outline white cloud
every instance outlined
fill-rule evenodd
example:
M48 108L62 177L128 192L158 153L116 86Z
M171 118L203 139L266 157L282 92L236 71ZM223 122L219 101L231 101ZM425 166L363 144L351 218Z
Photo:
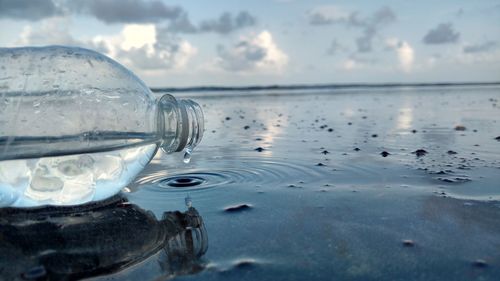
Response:
M357 62L353 59L349 59L347 60L342 64L342 68L346 70L352 70L356 68L357 66L358 68L358 66Z
M81 43L74 39L69 32L68 28L71 24L70 18L66 17L51 17L41 21L35 25L26 25L23 29L18 40L14 44L19 46L32 45L30 46L41 45L80 45Z
M104 44L109 51L107 54L128 66L137 69L149 71L153 71L173 69L179 69L185 66L188 61L197 53L197 49L188 42L158 28L152 24L132 24L125 25L119 34L111 36L98 36L93 39L94 43Z
M227 49L223 46L218 46L217 52L219 56L216 63L222 68L229 71L234 71L247 72L252 71L278 73L283 71L288 62L288 55L281 50L274 41L270 32L265 30L258 34L251 36L241 38L231 49Z
M197 53L197 49L187 41L179 38L164 30L159 29L153 24L132 24L124 25L120 33L107 36L99 35L87 40L76 39L70 34L69 29L71 25L71 20L66 17L53 17L42 20L39 24L25 26L18 39L15 43L16 46L57 45L77 46L96 50L111 57L135 71L156 72L160 71L165 75L165 71L182 69L193 56Z
M346 11L341 8L337 6L331 5L326 5L324 6L319 6L314 8L310 10L308 14L310 23L314 25L324 25L328 24L337 23L348 20L351 14L350 12Z
M386 41L387 46L395 51L397 55L400 67L404 72L411 72L414 62L414 50L411 45L407 42L396 38L391 38Z

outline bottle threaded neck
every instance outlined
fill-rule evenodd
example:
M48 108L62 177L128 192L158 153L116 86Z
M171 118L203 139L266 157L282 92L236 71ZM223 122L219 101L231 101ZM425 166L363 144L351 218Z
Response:
M166 94L159 99L158 106L158 127L161 138L161 142L160 146L165 153L179 152L185 149L187 153L190 153L194 147L196 147L202 138L204 130L204 117L201 107L194 101L188 99L176 100L173 96Z

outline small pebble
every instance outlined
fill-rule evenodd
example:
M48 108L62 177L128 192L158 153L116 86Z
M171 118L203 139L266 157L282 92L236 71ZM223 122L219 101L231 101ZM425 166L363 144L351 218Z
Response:
M227 212L239 212L249 210L252 208L251 205L245 204L238 204L240 205L230 206L225 208L224 211Z
M390 153L386 151L384 151L380 153L383 157L388 157L386 156L390 155Z
M321 153L325 155L331 153L329 151L325 150L321 152Z
M226 121L231 120L231 117L225 117L225 119Z
M329 127L328 132L333 132L335 130L331 128L330 129Z
M476 267L483 268L488 266L487 262L485 260L481 259L478 259L474 261L473 264Z
M372 133L371 137L375 138L379 136L377 134L373 134Z
M414 154L418 157L420 157L426 155L428 152L426 150L422 149L419 149L411 153Z
M452 150L450 150L446 152L448 153L446 154L453 155L458 153Z
M321 163L316 164L316 166L326 166L326 165L320 162Z
M466 129L466 127L462 125L457 125L456 127L455 125L455 130L458 131L465 131Z
M413 247L415 245L414 241L409 239L406 239L402 241L403 245L403 246L408 247Z
M357 147L352 150L356 151L360 151L361 149Z
M497 136L495 139L495 140L500 141L500 136Z
M247 125L243 127L246 131L247 130L251 127Z
M413 129L411 132L415 134L416 132L417 134L417 130Z
M265 149L261 147L258 147L253 150L260 152L261 152L265 150Z

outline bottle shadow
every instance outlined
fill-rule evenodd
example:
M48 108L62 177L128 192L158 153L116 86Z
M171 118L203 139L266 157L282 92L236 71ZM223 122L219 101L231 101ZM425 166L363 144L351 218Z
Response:
M202 218L194 207L189 207L186 212L176 211L168 211L158 220L153 213L133 204L120 194L106 200L79 206L63 207L41 207L25 209L13 208L0 208L0 276L6 280L71 280L105 275L109 277L115 275L120 279L128 279L134 276L142 277L175 276L195 273L204 269L202 258L208 247L208 236Z

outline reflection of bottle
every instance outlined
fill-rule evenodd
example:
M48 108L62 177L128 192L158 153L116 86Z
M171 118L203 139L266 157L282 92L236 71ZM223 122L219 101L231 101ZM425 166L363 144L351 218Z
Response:
M3 240L0 244L0 274L5 280L26 279L47 279L51 280L68 279L75 279L106 274L118 274L122 276L137 274L176 275L193 273L202 269L199 259L206 251L208 243L206 231L201 217L193 206L185 212L166 212L161 220L157 220L152 212L146 211L117 195L106 200L74 207L41 207L33 209L5 208L0 210L0 236ZM144 264L157 265L156 271ZM141 272L141 267L147 268L145 272ZM130 267L134 268L135 272L130 271ZM140 262L140 265L131 267Z
M185 150L187 161L192 150L201 140L203 133L203 114L199 105L190 100L177 100L170 95L165 95L157 101L147 86L132 73L111 59L93 51L77 48L53 46L38 48L0 48L0 207L5 206L73 205L107 198L117 193L136 176L151 159L159 146L167 153Z

